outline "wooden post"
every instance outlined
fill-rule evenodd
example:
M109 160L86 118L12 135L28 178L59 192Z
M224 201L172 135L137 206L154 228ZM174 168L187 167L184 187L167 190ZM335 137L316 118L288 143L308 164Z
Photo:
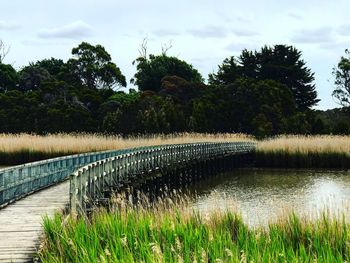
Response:
M76 180L77 175L74 173L73 172L70 176L70 208L71 216L74 218L78 217L77 216L77 199L76 192L77 180Z

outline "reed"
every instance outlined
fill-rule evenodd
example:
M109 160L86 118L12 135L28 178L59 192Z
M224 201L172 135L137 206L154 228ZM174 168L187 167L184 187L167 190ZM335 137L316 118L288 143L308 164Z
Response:
M255 166L260 167L297 168L334 168L345 169L350 168L350 136L333 136L329 135L317 136L305 136L296 135L292 136L280 136L261 141L258 142L255 154Z
M253 137L245 134L210 134L188 133L183 133L179 134L125 137L117 136L109 136L97 134L52 134L43 136L28 134L0 134L0 165L12 165L72 154L108 150L113 150L143 146L184 143L196 142L249 141L255 141ZM255 162L257 167L301 168L350 168L350 136L333 136L329 135L317 136L303 136L299 135L289 136L284 135L271 138L264 140L258 142L255 154Z
M119 136L109 136L97 134L52 134L43 136L28 134L0 134L0 164L7 165L19 164L34 161L60 156L97 151L113 150L143 146L184 143L197 142L240 141L254 140L250 136L242 134L209 134L187 133L179 134L144 136L136 136L124 138Z
M95 211L90 220L66 218L61 214L57 214L51 219L46 217L43 224L45 236L38 256L44 262L348 262L350 258L350 248L348 240L350 232L350 226L345 220L326 213L314 221L309 221L301 218L292 213L287 218L271 224L265 228L249 228L242 220L239 214L232 211L220 212L214 212L205 217L193 210L185 209L186 205L181 200L176 202L162 200L159 204L148 206L141 206L118 205L116 209Z

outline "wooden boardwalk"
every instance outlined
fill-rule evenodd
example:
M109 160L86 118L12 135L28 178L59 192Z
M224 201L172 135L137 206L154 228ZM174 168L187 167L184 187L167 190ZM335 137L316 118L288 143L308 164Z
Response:
M33 262L33 255L35 254L39 244L39 239L42 233L42 217L46 214L50 216L56 211L65 208L69 201L69 181L66 181L28 196L0 210L0 262Z

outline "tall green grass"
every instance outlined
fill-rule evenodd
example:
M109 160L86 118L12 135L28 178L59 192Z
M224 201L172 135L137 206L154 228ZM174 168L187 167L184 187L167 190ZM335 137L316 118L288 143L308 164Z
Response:
M203 217L197 212L180 209L181 203L176 205L146 208L139 207L135 208L130 207L114 209L110 211L102 210L94 212L90 220L66 218L61 214L56 214L52 219L44 218L44 240L39 255L40 259L44 262L348 262L350 258L350 225L343 220L324 213L322 217L314 221L306 221L293 214L286 218L265 228L250 229L238 214L229 211L212 213L209 217Z

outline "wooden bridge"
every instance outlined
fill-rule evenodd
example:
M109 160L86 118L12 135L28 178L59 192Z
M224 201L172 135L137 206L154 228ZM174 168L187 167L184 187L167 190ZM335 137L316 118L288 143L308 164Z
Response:
M42 216L46 214L51 215L58 209L70 208L73 214L86 214L93 206L106 199L111 191L115 191L119 186L145 176L151 173L168 171L172 167L183 167L194 162L205 162L212 160L246 154L254 150L255 144L251 142L238 142L234 143L201 143L155 146L75 155L51 159L8 168L0 169L0 262L31 262L38 248L41 231Z

